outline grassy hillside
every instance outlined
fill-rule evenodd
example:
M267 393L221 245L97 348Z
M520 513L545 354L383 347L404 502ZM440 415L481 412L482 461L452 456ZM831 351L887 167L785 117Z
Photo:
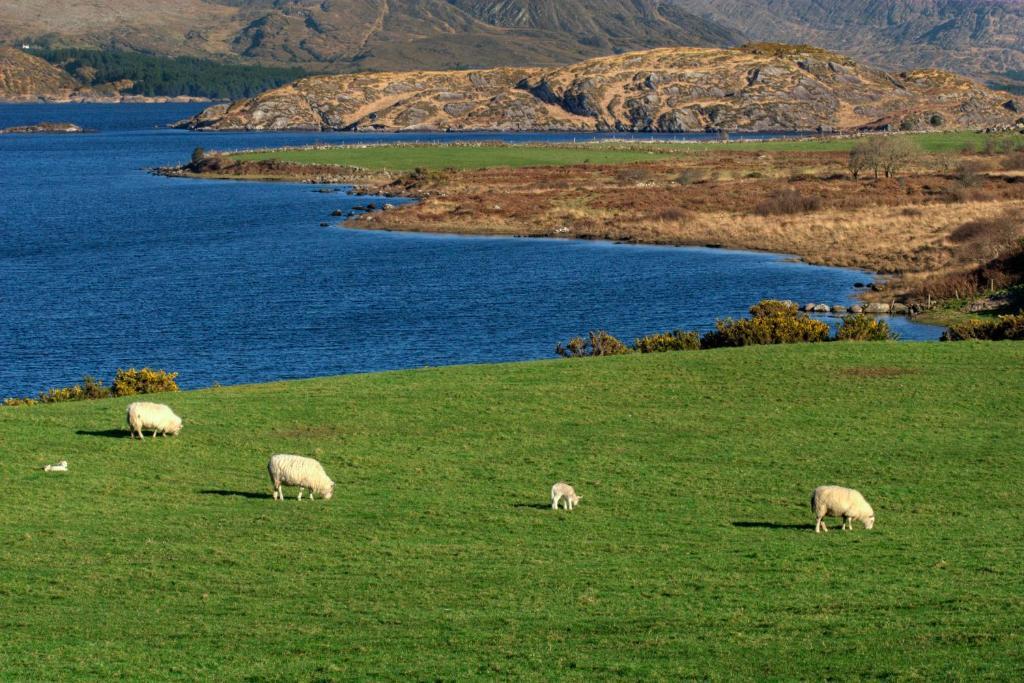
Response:
M779 140L721 143L658 143L642 144L615 142L574 145L426 145L339 146L324 148L268 150L229 155L233 159L250 160L276 159L288 162L343 165L375 170L381 169L407 171L417 168L440 169L447 168L476 169L503 166L512 167L573 165L586 163L608 164L658 160L670 155L715 151L816 152L847 152L857 141L853 138L830 139ZM966 148L983 149L988 139L1014 139L1001 136L969 132L916 134L908 136L923 152L958 152Z
M317 679L611 678L712 679L1013 678L1021 674L1024 625L1024 540L1018 487L1024 473L1019 421L1024 397L1024 344L879 344L778 347L437 369L227 388L160 396L187 420L180 438L131 442L122 430L125 399L0 410L3 542L0 546L0 679L32 680L71 677ZM298 452L318 457L338 483L333 501L271 501L264 463L274 452ZM807 501L813 487L826 482L856 486L875 505L876 529L814 535ZM574 483L584 499L572 514L547 509L549 485L562 478ZM68 459L68 474L43 474L43 463Z

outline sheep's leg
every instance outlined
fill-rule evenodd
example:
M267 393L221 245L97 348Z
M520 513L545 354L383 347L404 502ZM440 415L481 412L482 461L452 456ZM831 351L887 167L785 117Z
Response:
M303 487L299 487L299 492L297 498L297 500L302 500L303 491Z
M571 498L567 498L567 509L571 511L572 509L573 511L573 503Z
M314 493L312 489L311 489L309 493L309 498L310 500L314 500Z
M560 498L559 496L553 496L552 499L552 509L557 510Z

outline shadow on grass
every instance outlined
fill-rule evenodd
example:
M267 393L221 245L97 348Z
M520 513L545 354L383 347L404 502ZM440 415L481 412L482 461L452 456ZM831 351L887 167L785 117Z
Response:
M232 496L237 496L252 499L272 499L272 494L261 492L222 490L209 490L202 490L198 493L205 495Z
M753 521L735 521L731 523L734 527L745 528L760 528L784 530L813 530L814 524L783 524L771 522Z
M516 504L512 507L518 508L537 509L542 510L551 508L550 504L538 503L527 503L521 502Z
M80 430L76 431L76 435L82 435L112 438L128 438L130 435L129 431L125 429L109 429L107 430L95 430L91 431L87 430Z

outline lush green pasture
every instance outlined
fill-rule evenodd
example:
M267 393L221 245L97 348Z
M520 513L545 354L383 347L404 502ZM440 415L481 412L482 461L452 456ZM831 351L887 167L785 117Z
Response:
M612 142L571 145L557 144L478 145L412 145L338 146L326 148L267 150L230 155L236 159L255 160L276 159L298 163L343 165L375 170L383 169L405 171L421 168L436 170L446 168L473 169L493 167L513 167L591 164L614 164L656 160L699 152L734 151L824 152L848 151L856 141L851 138L772 140L760 142L700 143L636 143ZM987 138L994 137L976 132L915 134L910 136L924 152L958 152L967 147L983 150Z
M439 169L448 168L475 169L500 166L512 167L574 165L587 163L610 164L649 161L673 152L674 148L666 145L652 145L650 149L619 149L611 145L597 144L585 146L525 145L406 145L344 146L316 149L270 150L232 155L235 158L251 160L276 159L300 163L345 165L374 170L412 170L416 168Z
M1019 679L1024 673L1024 511L1019 502L1023 477L1024 343L821 344L438 369L207 390L160 397L187 421L181 437L132 442L123 429L125 399L0 409L0 521L0 680L131 679L602 679ZM319 457L338 484L331 502L272 501L264 463L276 451ZM874 504L876 529L814 535L808 501L812 488L825 482L856 486ZM550 484L564 477L584 496L571 514L547 508ZM66 457L67 474L43 474L41 466Z

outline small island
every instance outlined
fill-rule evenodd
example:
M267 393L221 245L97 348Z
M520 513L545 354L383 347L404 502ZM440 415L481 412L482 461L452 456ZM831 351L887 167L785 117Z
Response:
M84 128L74 123L62 122L39 122L41 123L9 127L0 129L0 135L5 134L31 134L36 133L57 134L80 133L89 132Z

